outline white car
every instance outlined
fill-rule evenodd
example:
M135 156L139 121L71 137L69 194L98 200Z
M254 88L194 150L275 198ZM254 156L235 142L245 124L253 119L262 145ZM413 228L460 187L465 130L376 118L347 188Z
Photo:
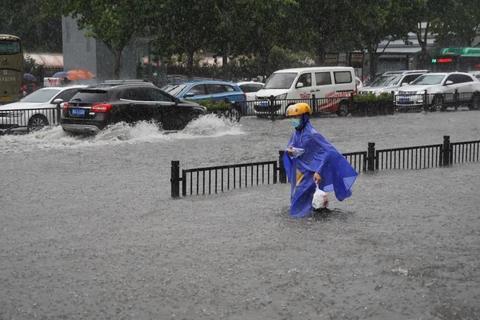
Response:
M461 104L468 105L469 108L479 110L480 108L480 82L471 74L459 72L453 72L449 73L428 73L419 77L409 85L401 87L395 97L395 105L398 107L420 107L426 105L432 111L443 110L450 105L457 105Z
M237 84L245 94L246 96L247 101L251 101L255 100L255 98L256 92L263 88L264 88L265 84L260 82L248 81L244 81L246 82L238 82Z
M428 70L410 70L406 71L392 71L386 72L377 78L370 84L359 89L359 94L372 94L379 95L383 93L390 93L393 91L398 91L398 88L413 81L420 76L428 72Z
M86 88L85 84L66 87L48 87L37 90L21 99L20 101L0 106L0 132L8 131L35 130L48 125L58 124L59 115L57 111L57 105L69 100L82 88Z

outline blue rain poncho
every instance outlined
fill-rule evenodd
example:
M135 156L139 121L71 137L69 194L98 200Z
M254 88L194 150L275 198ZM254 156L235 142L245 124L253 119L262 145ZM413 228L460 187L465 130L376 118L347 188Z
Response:
M302 124L293 134L288 144L288 147L303 149L303 153L296 157L292 156L285 152L283 160L287 177L291 185L291 205L290 212L292 217L304 217L310 215L312 211L312 203L313 195L316 189L316 185L313 178L315 172L319 173L321 177L319 188L326 192L334 192L337 199L341 201L351 196L351 189L355 181L358 174L340 152L318 132L314 129L309 120L308 116L302 116Z

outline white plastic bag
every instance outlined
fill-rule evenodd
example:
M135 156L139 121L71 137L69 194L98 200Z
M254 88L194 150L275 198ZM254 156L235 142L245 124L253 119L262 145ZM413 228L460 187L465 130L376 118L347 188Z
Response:
M302 155L305 151L305 150L301 148L291 147L290 146L289 150L292 158L296 158Z
M314 209L318 209L325 208L328 206L328 194L319 188L317 184L316 190L313 196L312 202L312 206Z

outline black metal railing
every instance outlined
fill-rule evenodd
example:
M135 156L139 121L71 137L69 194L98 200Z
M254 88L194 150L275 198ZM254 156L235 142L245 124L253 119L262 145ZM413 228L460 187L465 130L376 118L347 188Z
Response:
M395 112L444 111L448 108L453 108L456 110L460 107L467 107L472 110L480 110L480 92L458 92L458 89L450 93L438 94L429 94L426 90L421 93L415 92L405 92L400 90L396 94L392 90L387 100L383 99L375 99L375 101L365 101L365 99L355 99L356 94L351 91L337 92L335 96L323 98L317 98L314 94L307 98L303 99L282 99L272 96L267 98L243 102L236 105L242 116L255 116L273 119L285 116L286 109L291 105L296 103L303 102L308 103L312 108L313 114L317 115L326 114L336 114L340 116L351 114L355 116L368 116L392 114Z
M260 162L240 164L208 167L182 170L181 179L181 190L183 196L190 195L201 195L217 193L235 189L239 189L266 184L276 184L278 181L278 166L276 161L268 161L264 162Z
M280 117L284 117L288 106L298 103L306 103L310 105L314 114L336 113L340 115L347 115L349 110L352 109L353 103L353 94L350 90L343 92L338 92L335 96L323 98L318 98L314 95L308 98L300 99L279 99L273 96L267 98L250 101L246 101L243 106L240 104L241 112L243 116L256 116L274 119Z
M12 130L17 129L23 129L27 131L38 129L45 126L52 125L60 125L60 107L53 105L52 108L19 109L0 109L0 133L7 133Z
M283 156L285 151L279 151L279 156L277 161L258 162L188 169L180 170L180 165L178 161L172 161L171 172L171 194L173 198L190 195L203 195L214 194L235 189L239 189L266 184L286 183L287 179L283 164ZM480 140L450 143L450 136L443 136L443 144L426 145L375 150L375 143L369 142L367 151L346 153L342 154L357 172L373 172L383 170L414 170L449 166L456 163L475 162L480 161Z
M430 145L389 149L376 150L376 160L375 162L376 170L401 169L422 169L438 167L442 165L441 157L442 151L442 145L438 144L439 145Z
M480 110L480 92L459 92L457 88L453 92L431 94L425 90L422 92L405 92L400 89L397 94L394 95L394 104L397 112L422 111L444 111L448 108L453 108L456 110L460 107L466 107L472 110Z
M480 140L475 141L451 143L451 153L450 158L452 163L457 163L476 162L480 161L480 154L479 150L480 148Z

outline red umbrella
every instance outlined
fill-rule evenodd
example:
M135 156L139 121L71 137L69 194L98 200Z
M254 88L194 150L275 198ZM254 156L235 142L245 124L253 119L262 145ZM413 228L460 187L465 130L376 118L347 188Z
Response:
M70 80L88 80L94 78L95 76L93 73L87 70L83 69L72 69L74 70L69 70L67 73L67 78Z

